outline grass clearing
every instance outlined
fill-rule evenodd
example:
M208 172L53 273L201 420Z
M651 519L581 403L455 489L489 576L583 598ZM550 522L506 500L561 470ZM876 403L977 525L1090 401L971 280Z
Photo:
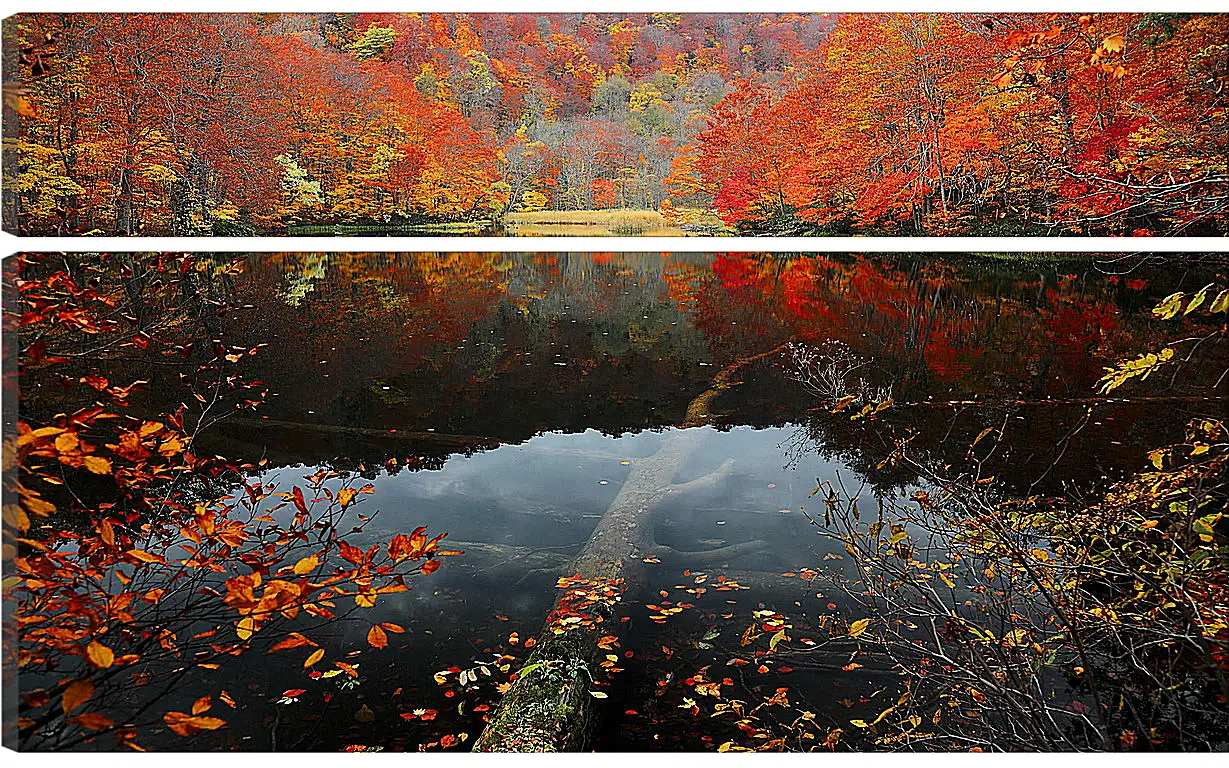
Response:
M556 211L516 212L505 215L503 222L512 235L586 235L685 236L687 232L670 226L660 212L653 210L627 209L606 209L586 211Z

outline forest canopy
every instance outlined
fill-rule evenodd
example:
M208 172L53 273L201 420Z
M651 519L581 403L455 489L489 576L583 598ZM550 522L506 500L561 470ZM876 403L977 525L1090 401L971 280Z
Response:
M1223 235L1229 222L1229 15L1167 14L135 14L19 14L4 21L5 104L3 217L6 229L24 234L219 235L285 233L297 226L416 226L499 221L549 211L642 210L685 232L705 234Z

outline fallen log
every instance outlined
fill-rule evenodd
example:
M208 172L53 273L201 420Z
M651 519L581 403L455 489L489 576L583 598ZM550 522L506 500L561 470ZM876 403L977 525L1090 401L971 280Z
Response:
M643 582L665 585L689 582L703 572L706 581L692 584L712 588L720 583L719 576L744 588L761 600L799 600L810 596L825 585L815 578L796 573L790 576L774 571L748 569L732 570L725 565L743 555L761 551L764 542L752 541L708 550L684 551L662 547L657 550L668 555L650 568L636 567ZM565 547L543 548L454 540L450 545L466 554L449 565L448 572L467 582L481 580L513 589L535 577L548 578L554 583L567 575L573 558L561 551Z
M709 475L687 483L674 484L674 478L701 439L700 427L711 421L711 403L721 391L737 384L732 380L739 369L751 362L777 353L787 346L783 344L767 352L736 360L716 375L711 386L691 401L679 430L668 431L659 450L651 456L633 461L631 473L568 570L574 575L561 578L557 584L563 591L546 620L538 642L474 746L476 752L540 752L581 751L586 747L597 718L594 693L601 695L593 676L602 636L612 634L614 610L630 583L637 582L646 557L672 553L653 539L652 512L669 493L684 493L716 482L731 470L732 459ZM749 548L767 546L763 541L736 545L739 555ZM728 560L734 549L716 557Z
M796 572L791 576L775 571L743 568L738 570L729 569L728 563L740 557L761 551L765 543L757 540L705 550L685 551L665 547L655 549L666 556L650 567L635 566L642 584L672 584L689 582L701 574L706 577L705 582L694 582L710 588L719 584L719 576L749 590L759 599L802 599L825 586L818 579ZM564 551L575 547L531 547L467 541L453 541L450 546L464 552L465 557L450 563L447 573L468 583L488 582L506 589L514 589L533 578L549 579L553 583L568 575L573 558Z

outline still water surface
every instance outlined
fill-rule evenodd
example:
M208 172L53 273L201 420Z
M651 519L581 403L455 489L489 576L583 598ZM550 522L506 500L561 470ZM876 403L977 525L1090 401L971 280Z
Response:
M722 370L734 370L735 385L719 391L674 483L718 473L700 489L668 495L653 517L653 537L675 556L648 568L622 611L621 648L635 652L614 680L599 749L710 749L728 737L717 723L698 723L679 707L681 678L708 663L725 670L751 611L765 606L791 616L799 638L838 596L792 575L804 568L832 571L843 563L809 519L817 480L844 480L872 516L881 497L908 497L918 481L903 471L877 468L889 449L872 430L818 408L822 399L800 381L805 349L838 349L858 366L858 380L895 400L893 424L917 431L919 448L958 459L986 425L1002 427L1004 444L991 469L1009 493L1095 487L1139 466L1148 449L1170 439L1187 381L1224 368L1224 360L1210 360L1167 385L1168 404L1094 397L1103 367L1147 347L1159 331L1148 311L1160 297L1204 284L1199 268L1075 259L1009 261L987 257L819 256L474 253L470 254L255 254L228 288L250 309L218 320L217 331L233 345L266 344L247 374L268 384L269 398L256 414L223 421L202 438L209 450L234 458L267 459L262 481L292 484L321 467L361 474L375 486L363 509L380 511L363 534L375 541L425 525L465 551L406 593L382 598L370 618L404 625L385 651L358 653L359 686L304 680L298 661L275 654L242 662L201 685L226 688L242 703L232 717L266 737L212 734L220 747L335 750L352 744L410 750L444 732L477 735L506 675L480 679L478 690L450 697L432 674L526 651L508 640L537 634L555 596L555 585L639 460L652 456ZM830 726L878 712L864 698L891 674L870 664L854 673L804 659L790 673L736 673L746 697L788 684L797 700ZM133 406L155 414L179 401L175 382L154 370L150 394ZM661 590L695 606L659 624L645 606ZM330 652L364 647L365 623L332 628ZM721 574L745 578L751 590L695 593L696 586ZM275 704L283 690L307 685L336 693L324 707L309 692L297 704ZM431 723L399 717L414 707L441 712ZM725 558L704 555L725 546L756 543Z

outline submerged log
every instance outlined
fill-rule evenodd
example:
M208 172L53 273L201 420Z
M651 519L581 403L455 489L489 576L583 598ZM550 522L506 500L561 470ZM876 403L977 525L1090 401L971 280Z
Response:
M648 513L671 489L673 476L692 452L699 437L695 429L669 433L657 454L635 462L625 483L569 569L576 576L559 580L565 590L554 606L534 650L475 745L475 751L545 752L583 750L595 722L592 673L601 635L606 635L615 606L625 589L631 571L642 564L644 546L652 540Z
M450 547L464 552L465 557L456 559L447 570L458 578L464 579L469 585L486 584L514 590L539 578L554 583L565 571L579 545L568 547L532 547L469 541L451 540Z
M613 618L616 606L629 584L639 580L644 557L672 554L653 539L652 512L668 494L693 490L716 482L730 472L732 459L710 475L688 483L674 484L674 478L702 438L698 428L711 420L711 403L722 390L735 385L733 377L743 365L776 353L787 345L782 344L770 351L735 361L716 376L712 386L692 400L680 429L668 433L656 454L633 462L630 474L569 569L573 575L558 580L563 592L551 610L537 644L473 748L480 752L537 752L582 751L586 746L597 720L593 693L600 693L593 678L602 635L614 634ZM715 557L722 560L767 545L763 542L747 542Z
M808 597L824 586L816 579L797 574L791 576L775 571L749 569L731 570L725 564L741 556L760 551L765 542L753 541L708 550L684 551L662 547L668 557L651 568L635 565L644 583L672 584L693 577L682 575L684 571L704 572L708 578L703 586L711 587L719 583L718 576L749 590L756 599L767 601L778 600L794 601ZM556 548L540 548L467 541L453 541L451 546L464 552L466 556L450 563L448 571L467 581L482 580L513 589L535 577L557 583L558 579L568 575L573 558Z

